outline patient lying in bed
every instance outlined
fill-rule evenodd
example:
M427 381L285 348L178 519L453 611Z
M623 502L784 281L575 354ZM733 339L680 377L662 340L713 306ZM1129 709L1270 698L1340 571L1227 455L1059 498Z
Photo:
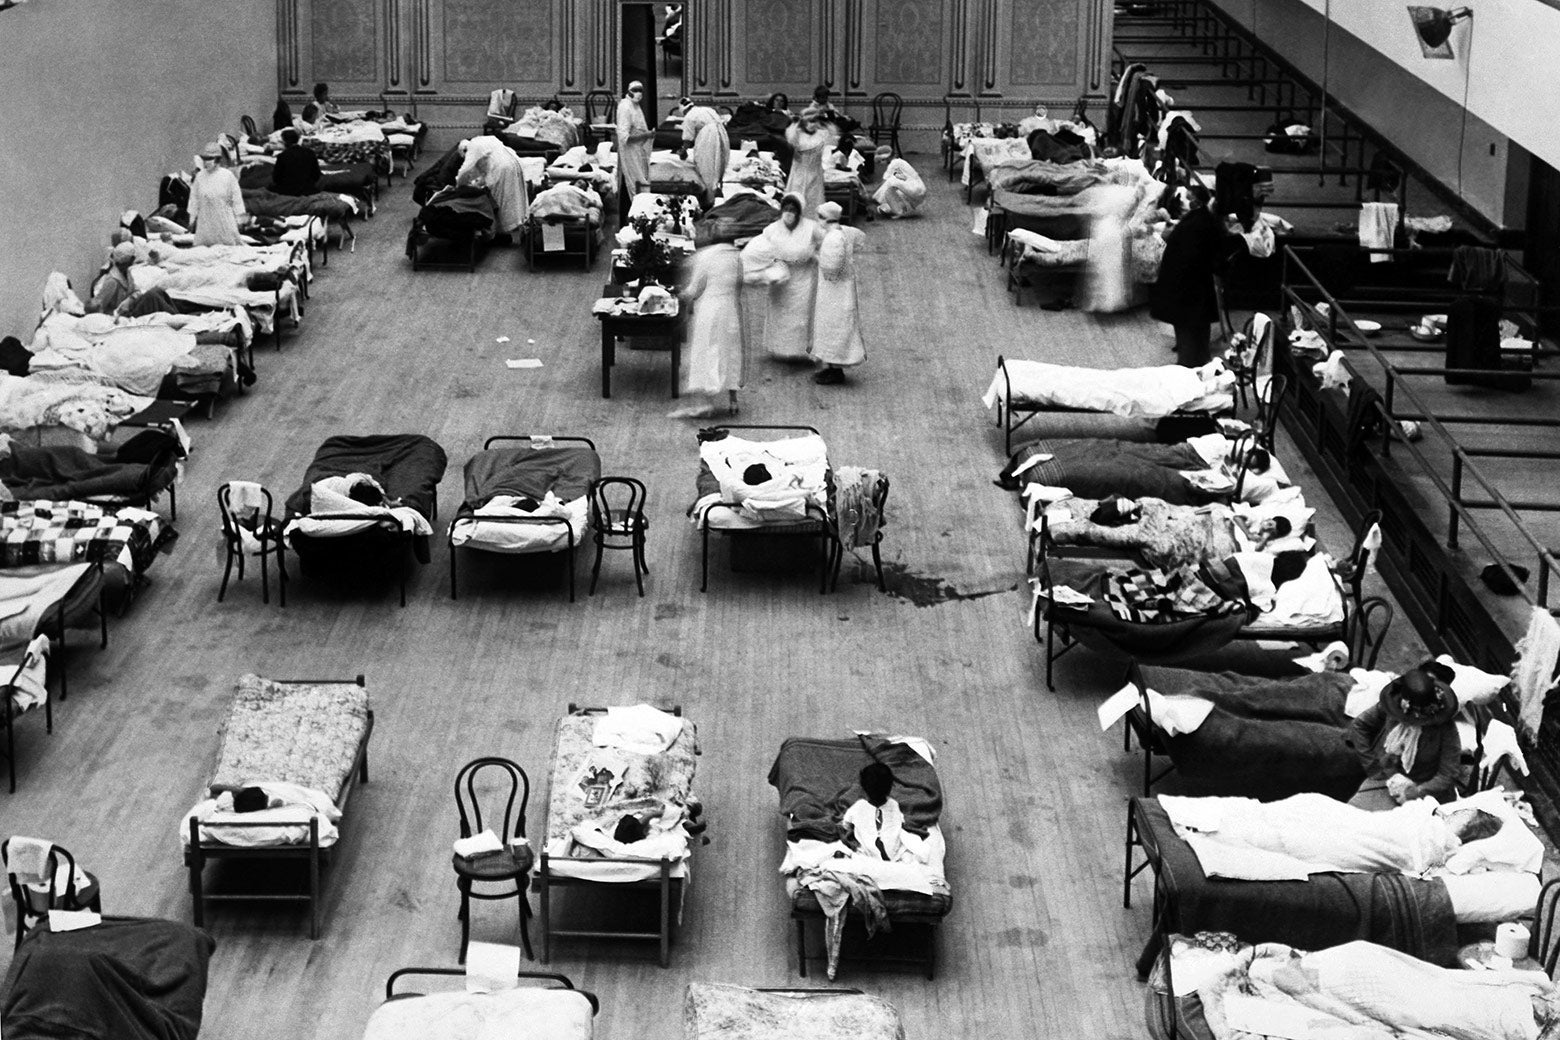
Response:
M1163 795L1159 800L1181 836L1191 845L1208 876L1263 880L1300 879L1322 872L1392 872L1421 875L1437 872L1466 873L1477 867L1534 871L1542 860L1542 845L1514 816L1490 811L1497 806L1487 797L1440 808L1427 798L1384 812L1370 812L1319 794L1306 793L1266 804L1243 798L1187 798Z
M288 532L296 530L309 535L347 534L364 528L376 521L364 517L381 517L397 522L403 531L416 535L428 535L433 532L429 521L417 510L387 496L383 487L373 476L363 473L323 478L311 486L310 515L295 519L287 528ZM352 519L332 519L344 515Z
M247 847L265 847L308 843L310 819L317 820L320 847L332 845L338 840L338 824L342 815L331 798L323 792L297 784L279 781L257 780L236 789L226 789L194 806L181 824L181 836L188 843L190 818L201 821L200 837L202 841ZM224 824L240 824L244 826L220 826Z

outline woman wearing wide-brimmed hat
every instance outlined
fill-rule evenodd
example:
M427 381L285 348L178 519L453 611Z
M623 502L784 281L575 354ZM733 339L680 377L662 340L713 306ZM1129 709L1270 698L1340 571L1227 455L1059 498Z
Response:
M1400 676L1383 687L1378 703L1366 709L1354 720L1351 741L1369 778L1386 781L1386 790L1398 804L1428 796L1444 801L1454 797L1461 766L1461 747L1455 721L1461 705L1448 683L1423 665Z

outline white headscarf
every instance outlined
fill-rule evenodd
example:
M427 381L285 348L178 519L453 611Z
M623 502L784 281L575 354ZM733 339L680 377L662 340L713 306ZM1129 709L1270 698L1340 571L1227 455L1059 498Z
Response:
M39 325L54 313L62 313L80 316L85 313L84 305L72 288L66 275L57 271L51 273L47 278L43 289Z

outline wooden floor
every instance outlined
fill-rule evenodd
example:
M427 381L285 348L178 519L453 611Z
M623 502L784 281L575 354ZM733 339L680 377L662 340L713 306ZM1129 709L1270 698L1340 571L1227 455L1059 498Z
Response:
M403 180L359 234L357 250L321 270L303 330L260 358L260 384L191 430L196 442L181 493L180 541L153 569L151 587L115 627L109 650L73 649L71 692L49 737L35 714L19 726L20 792L0 799L3 830L57 839L101 877L108 913L190 918L176 826L210 775L220 722L238 675L367 677L376 714L369 784L355 794L329 884L324 937L311 943L303 914L256 905L217 908L205 1036L230 1040L358 1036L390 970L409 964L454 964L459 932L448 847L457 832L450 784L459 765L480 754L508 755L531 771L533 833L540 829L553 727L568 702L678 704L698 723L703 752L698 779L713 841L699 851L670 970L654 965L651 947L608 943L564 945L554 965L602 996L600 1037L678 1038L683 987L692 979L777 987L797 981L778 866L783 834L765 775L783 737L842 736L859 727L928 735L939 751L955 906L941 932L939 977L846 969L841 981L887 998L902 1011L910 1038L997 1036L1138 1037L1142 996L1131 965L1148 928L1147 885L1133 911L1119 905L1123 806L1137 773L1116 732L1101 734L1093 709L1119 683L1120 667L1082 650L1059 665L1059 693L1045 691L1042 660L1029 633L1018 510L1012 496L992 487L1002 440L978 404L998 352L1106 367L1167 362L1167 339L1139 314L1108 319L1014 307L957 191L926 156L911 156L932 185L924 219L869 225L860 289L869 360L843 387L824 387L755 353L740 421L815 424L829 441L833 462L881 467L893 481L885 549L891 592L880 594L850 559L836 595L821 598L810 578L730 573L722 545L708 595L698 593L698 540L684 517L695 473L694 423L670 419L665 355L621 352L611 401L600 399L597 328L587 313L606 270L525 272L517 250L493 250L476 273L411 272L400 250L412 211ZM648 596L636 597L626 555L609 556L598 595L570 605L556 580L513 589L470 565L460 601L449 600L445 548L415 577L408 608L398 609L393 591L357 598L296 582L285 610L262 606L253 580L214 602L219 574L214 488L226 478L258 478L282 496L294 489L318 442L336 433L431 434L452 459L439 496L445 518L459 503L462 465L490 433L544 431L595 437L607 472L640 475L652 489ZM477 907L475 938L514 941L512 903ZM503 359L533 355L546 367L510 371ZM1330 544L1346 538L1320 501Z

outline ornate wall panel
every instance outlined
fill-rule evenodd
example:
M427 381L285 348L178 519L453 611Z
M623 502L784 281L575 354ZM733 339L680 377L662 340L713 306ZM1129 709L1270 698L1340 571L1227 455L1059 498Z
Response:
M945 44L944 19L947 0L879 0L876 14L873 77L878 85L905 84L941 85L943 79L943 51Z
M789 85L812 83L820 78L814 68L813 53L817 31L815 21L816 0L766 0L744 5L745 35L745 80L759 88L764 84Z
M553 0L442 0L442 44L445 80L475 83L500 82L551 82L553 78L553 51L555 46Z
M311 5L312 79L330 82L371 82L378 80L376 64L379 0L315 0Z
M1043 85L1073 86L1077 81L1080 40L1080 6L1086 6L1094 0L1084 0L1084 4L1054 4L1016 3L1011 12L1009 82L1016 86Z

